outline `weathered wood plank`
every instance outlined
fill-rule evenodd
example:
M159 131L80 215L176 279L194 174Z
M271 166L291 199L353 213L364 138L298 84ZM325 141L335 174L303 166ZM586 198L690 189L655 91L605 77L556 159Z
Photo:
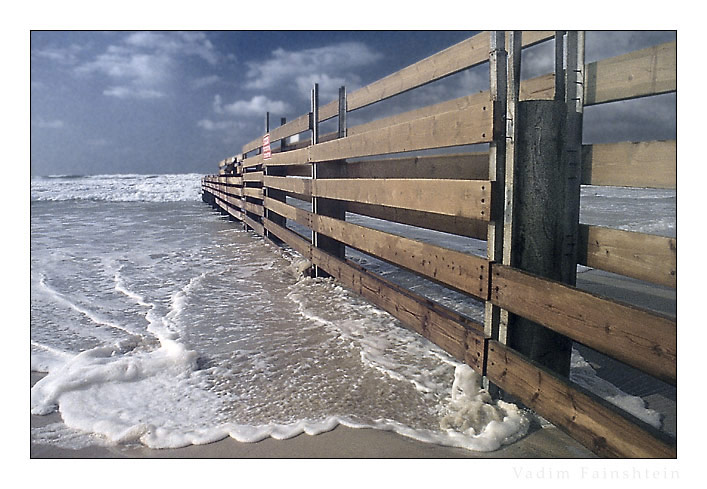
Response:
M242 217L242 221L254 231L261 236L265 236L264 226L260 223L251 218L246 214L244 213Z
M489 265L487 260L476 256L447 249L434 245L323 216L311 215L312 229L316 232L323 234L364 252L422 275L451 287L479 298L486 299L488 291L488 277Z
M348 162L344 169L345 178L414 178L435 179L488 180L488 153L473 153L393 158L355 162Z
M584 265L670 287L676 287L677 277L677 251L676 238L672 238L595 226L580 225L580 235L578 253L578 262Z
M555 77L554 73L551 73L527 80L522 80L520 83L520 87L519 100L523 101L528 100L552 100L555 96Z
M290 150L279 153L274 153L270 159L264 161L264 166L268 167L273 166L292 166L303 165L310 166L308 146L300 149Z
M599 61L585 65L584 105L588 106L603 103L671 92L676 91L677 85L676 52L676 42L667 43Z
M243 188L243 196L245 197L249 197L262 200L263 196L263 189L261 188Z
M486 241L488 222L463 217L429 213L420 211L353 202L345 202L346 210L353 213L399 223L457 235L470 237Z
M678 455L675 444L659 434L646 425L621 413L607 403L590 393L558 377L547 370L531 362L499 342L491 340L488 345L487 369L486 374L491 381L506 391L519 398L522 402L557 426L601 457L638 458L674 458Z
M582 184L604 186L618 186L672 189L676 188L677 155L675 139L666 141L626 142L588 145L582 146Z
M293 193L301 195L312 196L312 184L313 180L308 178L268 176L268 175L264 177L263 182L264 187L278 189L289 193Z
M314 145L309 147L309 161L313 162L402 152L488 142L492 141L493 115L493 106L489 103L476 105L457 111L447 112L386 127L356 135Z
M264 215L264 211L263 206L249 202L245 201L242 201L242 209L247 211L258 216L263 217Z
M467 109L467 108L490 103L490 96L488 91L482 92L427 106L416 109L391 116L382 118L366 123L347 128L347 137L353 136L367 132L379 130L386 127L408 122L453 111Z
M489 221L491 182L483 180L437 180L415 179L324 179L312 181L312 192L314 196L334 199L395 207Z
M253 172L248 172L243 174L241 178L245 182L262 182L263 180L263 171L257 171Z
M632 306L597 296L560 283L540 278L506 266L493 264L491 272L491 302L500 307L545 326L557 332L672 384L676 385L677 347L676 321Z

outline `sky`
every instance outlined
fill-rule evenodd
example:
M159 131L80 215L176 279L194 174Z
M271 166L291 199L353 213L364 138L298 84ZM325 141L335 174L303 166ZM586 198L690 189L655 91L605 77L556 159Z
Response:
M218 161L241 152L242 145L264 134L265 111L270 112L271 127L278 125L281 118L293 119L308 112L310 91L315 82L319 84L321 105L335 99L341 85L352 91L474 35L476 31L429 30L381 31L368 30L222 31L151 31L31 30L30 35L30 137L31 175L138 173L215 173ZM627 140L672 139L676 137L676 95L672 94L586 109L584 142ZM485 66L466 71L350 115L349 125L488 89L488 70ZM677 39L675 31L589 31L585 45L588 62ZM553 71L553 42L523 52L523 78L536 76Z

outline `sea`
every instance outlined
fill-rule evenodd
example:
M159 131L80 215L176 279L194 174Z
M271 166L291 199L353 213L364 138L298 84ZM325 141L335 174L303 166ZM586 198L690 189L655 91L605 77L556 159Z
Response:
M229 437L241 442L256 442L265 438L286 439L302 434L315 435L342 426L392 431L419 441L477 451L493 451L523 438L534 423L549 424L527 409L488 395L478 374L404 326L398 320L329 279L305 276L309 263L292 250L273 245L201 201L200 174L132 175L58 175L31 178L30 233L30 371L46 373L30 390L30 409L33 416L59 412L62 421L31 429L30 442L75 450L92 446L142 446L158 449L207 444ZM676 192L668 190L586 187L582 191L581 222L669 236L676 236ZM483 304L360 253L348 251L349 259L481 322ZM592 367L576 349L573 353L573 379L660 429L662 414L648 407L644 401L595 376ZM485 242L349 215L351 221L482 255L485 251Z

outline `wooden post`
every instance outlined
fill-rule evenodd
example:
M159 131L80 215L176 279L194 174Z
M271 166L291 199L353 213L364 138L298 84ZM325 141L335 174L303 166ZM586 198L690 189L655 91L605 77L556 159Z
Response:
M563 100L535 100L518 103L515 174L514 190L513 235L510 252L510 266L544 277L560 281L568 274L563 256L563 244L566 232L565 225L566 183L568 172L564 157L567 110L567 106ZM507 345L559 374L567 376L569 372L572 340L526 319L511 314L508 321Z

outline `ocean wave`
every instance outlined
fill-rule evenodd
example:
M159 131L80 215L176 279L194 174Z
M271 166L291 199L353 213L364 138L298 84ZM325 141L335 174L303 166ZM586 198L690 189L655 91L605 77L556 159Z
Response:
M88 176L72 175L55 175L31 178L31 201L62 201L75 200L129 202L163 202L196 201L200 200L201 192L201 174L171 174L155 175L118 174L114 175L92 175Z

